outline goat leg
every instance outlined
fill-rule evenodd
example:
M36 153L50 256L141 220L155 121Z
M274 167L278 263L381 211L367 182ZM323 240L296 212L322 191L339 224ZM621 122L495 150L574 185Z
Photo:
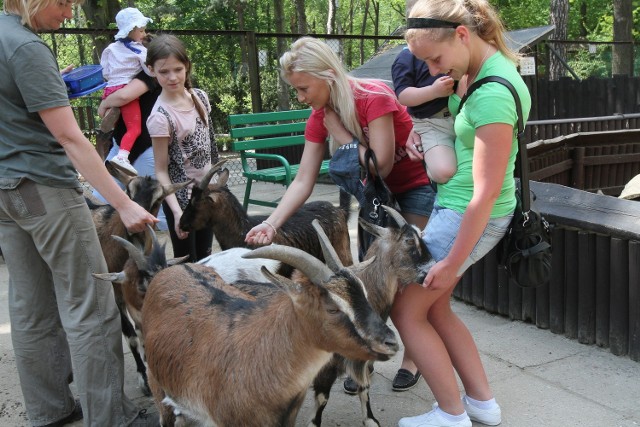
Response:
M338 368L342 366L341 362L336 359L340 356L334 355L330 362L326 364L314 379L313 383L313 387L315 399L315 414L313 419L309 423L308 427L318 427L321 425L322 415L328 401L332 386L342 370Z
M140 342L139 337L127 314L123 301L122 305L118 303L116 297L116 302L120 313L122 334L126 337L126 340L132 355L135 361L138 378L139 386L145 396L151 396L151 392L148 383L146 366L139 350Z

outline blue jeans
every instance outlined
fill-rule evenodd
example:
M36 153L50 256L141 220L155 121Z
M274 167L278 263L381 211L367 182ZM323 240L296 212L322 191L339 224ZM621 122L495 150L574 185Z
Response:
M12 331L11 336L27 414L32 425L49 424L68 415L74 409L74 397L67 383L73 362L74 382L77 386L85 418L83 426L125 426L137 416L136 406L123 393L124 366L120 320L111 283L94 279L91 273L106 273L107 268L92 218L80 188L61 189L38 184L26 179L0 179L0 239L10 278L8 300Z
M155 167L152 147L150 147L142 153L132 164L140 176L148 176L155 177ZM165 214L162 206L161 206L157 216L160 221L157 225L158 229L166 231L168 228ZM114 141L111 149L104 160L109 160L116 156L119 150L119 146ZM99 200L107 204L107 202L95 189L92 194ZM114 178L114 179L123 190L124 186L118 180Z
M403 213L404 212L429 217L433 209L436 193L430 185L419 186L403 193L393 193Z
M440 206L436 204L431 215L423 234L423 239L433 258L437 261L444 259L448 254L452 247L458 234L462 220L463 214ZM506 232L512 218L512 214L504 217L490 219L481 237L474 247L471 253L458 272L458 276L461 276L467 268L479 260L498 244Z

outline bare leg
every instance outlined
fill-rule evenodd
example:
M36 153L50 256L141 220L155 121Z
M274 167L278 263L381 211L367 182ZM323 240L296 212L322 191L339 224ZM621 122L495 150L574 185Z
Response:
M448 304L452 289L435 291L425 289L416 285L409 285L401 293L397 293L391 315L405 345L405 351L414 362L427 382L442 410L453 415L463 414L464 410L462 403L453 365L446 346L429 319L430 312L433 305L442 301Z

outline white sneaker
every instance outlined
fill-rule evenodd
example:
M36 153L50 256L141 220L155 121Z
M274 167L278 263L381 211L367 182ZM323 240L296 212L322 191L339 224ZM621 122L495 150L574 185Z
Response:
M462 398L462 402L466 412L471 420L487 425L494 426L501 424L501 410L499 405L497 404L492 408L488 409L484 409L478 408L474 406L467 401L467 397L465 394Z
M128 158L125 157L120 155L117 155L109 161L113 163L124 169L136 175L138 175L138 173L136 169L132 166Z
M466 415L464 420L460 421L450 421L441 416L438 411L436 409L424 414L412 417L406 417L399 420L398 427L471 427L472 425L470 418Z

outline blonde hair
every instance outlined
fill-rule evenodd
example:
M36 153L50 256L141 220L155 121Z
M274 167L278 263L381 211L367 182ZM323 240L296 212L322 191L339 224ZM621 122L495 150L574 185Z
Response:
M324 41L311 37L302 37L293 43L290 50L284 53L280 59L281 77L289 84L288 76L295 72L303 72L319 79L325 80L329 88L330 97L329 102L331 108L337 113L346 129L360 141L365 142L365 137L359 122L355 104L355 99L369 93L383 94L387 96L394 96L389 92L385 90L378 81L358 78L349 75L338 57ZM338 145L331 139L330 144L330 151L333 155ZM364 88L365 83L374 85L380 89Z
M80 5L84 3L84 0L4 0L3 9L5 13L16 15L21 17L21 23L30 27L33 28L33 17L43 9L53 4L61 2L70 2L76 5Z
M412 8L409 17L414 18L429 18L461 24L487 42L493 45L512 61L517 64L520 55L508 47L505 42L505 28L499 16L487 0L418 0ZM423 29L406 29L405 38L409 43L417 38L426 36L435 41L442 41L455 35L455 28L433 28Z

